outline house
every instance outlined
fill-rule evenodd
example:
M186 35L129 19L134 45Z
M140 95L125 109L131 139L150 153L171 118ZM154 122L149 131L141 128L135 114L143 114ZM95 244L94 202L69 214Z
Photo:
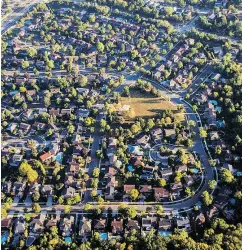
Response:
M153 191L151 185L141 185L139 191L144 197L145 197L149 196L152 192Z
M83 217L80 221L79 226L79 236L82 238L87 239L85 238L90 238L92 234L91 221L92 220L85 218L87 217Z
M9 126L7 128L7 132L8 130L11 134L12 133L16 130L17 126L17 123L13 123L9 124Z
M154 191L154 197L156 201L164 200L165 199L169 198L170 194L168 190L164 188L160 187L157 187L153 189Z
M89 116L90 111L86 109L78 109L77 114L78 117L81 118L85 118Z
M168 168L168 169L161 170L160 173L163 179L164 178L167 180L173 173L172 168Z
M149 231L154 228L156 227L157 221L157 217L149 217L147 216L146 218L142 218L142 230L145 231Z
M52 218L48 220L47 221L46 226L45 224L45 228L50 229L52 227L57 226L58 221L60 220L60 216L59 215L54 218L55 219Z
M18 154L14 154L12 158L12 162L9 164L14 167L15 167L19 166L22 161L23 157L23 155Z
M136 230L137 232L141 229L140 228L138 221L130 219L129 219L126 226L127 231L130 232L133 230Z
M69 172L70 172L74 174L76 174L80 173L80 164L75 162L70 162L69 167Z
M123 220L121 219L122 220L118 220L114 219L111 223L112 233L114 234L118 234L118 235L123 233Z
M74 216L66 216L66 217L61 219L60 222L60 223L59 227L61 232L63 236L68 236L72 235L73 231L74 221Z
M1 189L4 194L9 194L11 191L12 186L12 182L10 181L4 181L6 182L2 182Z
M154 172L155 171L159 170L158 169L158 166L153 166L145 165L142 169L143 173L146 174L152 175Z
M42 195L46 196L53 195L53 189L52 185L43 185L40 190Z
M23 132L25 134L27 134L29 131L31 127L31 125L26 123L20 123L19 130Z
M217 131L212 131L209 133L210 139L211 141L215 141L219 139L220 139L220 137Z
M211 206L213 207L208 207L205 216L206 214L206 220L207 218L208 222L212 222L215 217L216 219L219 214L219 211L217 207L215 206Z
M206 221L205 216L202 212L198 212L200 213L196 213L192 215L191 219L193 223L196 227L199 226L197 227L202 227Z
M191 230L191 227L190 222L188 218L180 217L179 218L175 218L174 221L175 224L178 229L187 231L188 232L192 231Z
M124 191L127 195L131 190L135 189L135 185L124 185Z
M10 229L12 221L12 219L10 218L4 218L6 219L2 219L1 222L1 230L4 231L2 230L6 230Z
M187 172L187 166L185 165L177 165L176 168L176 170L182 173L185 172Z
M38 217L33 219L29 224L29 229L34 233L39 233L43 232L44 228L45 228L44 226L45 216L44 214L40 214Z
M230 198L230 196L232 193L231 189L229 189L229 188L225 186L219 189L219 193L217 195L214 199L214 204L219 210L223 210L223 208L227 205Z
M40 156L40 160L43 162L47 161L47 160L52 158L52 156L53 156L51 152L47 152L45 153Z
M114 186L110 186L112 185L108 186L107 185L105 196L105 200L114 200L115 189Z
M158 230L163 230L168 231L172 229L172 220L165 218L160 218L160 220L158 222Z
M138 141L136 141L138 145L140 145L145 148L146 146L147 148L147 144L150 138L148 135L145 135L141 136L141 137L136 140Z
M187 187L189 187L193 185L194 183L194 181L193 176L189 175L185 176L184 175L184 180Z
M15 220L14 225L14 230L13 228L14 235L16 235L23 234L26 228L25 221L23 217L21 217L23 216L19 217Z
M150 132L153 139L161 139L163 135L163 132L161 128L154 128L156 129L152 129L151 132Z
M12 195L18 196L18 197L22 198L22 197L24 193L24 191L26 187L26 182L14 182L12 190Z
M176 133L175 129L164 129L164 131L165 137L169 138L173 140L177 139L176 138Z
M179 193L183 188L183 186L181 182L177 182L175 183L171 183L170 185L170 189L172 192L177 194L178 196L179 194Z
M100 218L102 219L95 219L94 222L94 231L103 232L106 230L106 219Z
M33 114L33 110L31 109L26 110L23 114L23 117L27 119L30 119Z
M71 187L66 187L68 188L64 188L61 194L65 199L72 198L76 193L76 192L75 188Z

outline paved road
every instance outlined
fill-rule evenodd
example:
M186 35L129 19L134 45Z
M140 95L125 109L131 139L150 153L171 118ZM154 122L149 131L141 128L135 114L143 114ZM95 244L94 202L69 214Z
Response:
M16 8L13 13L6 18L2 24L1 30L2 34L6 32L7 31L19 21L34 5L45 1L42 0L34 0L27 3L25 7Z

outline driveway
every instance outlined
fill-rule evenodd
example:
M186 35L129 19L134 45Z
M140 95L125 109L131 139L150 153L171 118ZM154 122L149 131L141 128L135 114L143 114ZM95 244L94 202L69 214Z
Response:
M52 196L49 195L47 199L46 207L47 206L52 206Z

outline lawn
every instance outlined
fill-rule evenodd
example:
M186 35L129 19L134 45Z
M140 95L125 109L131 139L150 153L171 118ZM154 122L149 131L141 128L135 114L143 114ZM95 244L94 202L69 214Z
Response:
M176 106L168 101L164 100L164 98L160 97L155 97L150 93L142 93L138 90L132 89L130 89L130 93L131 97L123 97L121 98L121 102L124 106L124 104L130 105L131 109L135 110L134 111L134 115L133 119L140 117L148 118L150 117L154 117L164 110L177 110ZM180 120L183 120L183 115L179 114L176 114L182 116Z

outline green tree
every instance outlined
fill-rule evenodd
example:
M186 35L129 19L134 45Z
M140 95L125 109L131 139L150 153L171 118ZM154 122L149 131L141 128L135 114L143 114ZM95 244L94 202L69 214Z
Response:
M128 218L131 218L132 219L136 217L137 215L137 211L135 207L130 207L129 209L128 207L127 214Z
M228 169L222 168L221 171L221 178L223 182L228 183L232 183L234 181L234 177L233 175Z
M166 180L163 178L159 179L158 182L159 186L164 187L166 186Z
M212 204L213 200L212 194L211 196L208 192L209 191L204 191L202 194L202 200L205 206L208 206Z
M208 182L209 188L210 190L214 190L216 188L217 184L218 183L214 180L209 180Z
M139 195L139 191L136 189L132 189L129 193L129 194L132 199L132 200L136 200L137 199Z
M38 203L34 203L32 207L33 211L37 213L40 213L41 209L40 205Z
M94 178L98 178L100 173L100 169L98 168L94 168L93 171L92 175Z
M22 61L21 65L23 69L25 69L29 67L29 62L27 61Z

